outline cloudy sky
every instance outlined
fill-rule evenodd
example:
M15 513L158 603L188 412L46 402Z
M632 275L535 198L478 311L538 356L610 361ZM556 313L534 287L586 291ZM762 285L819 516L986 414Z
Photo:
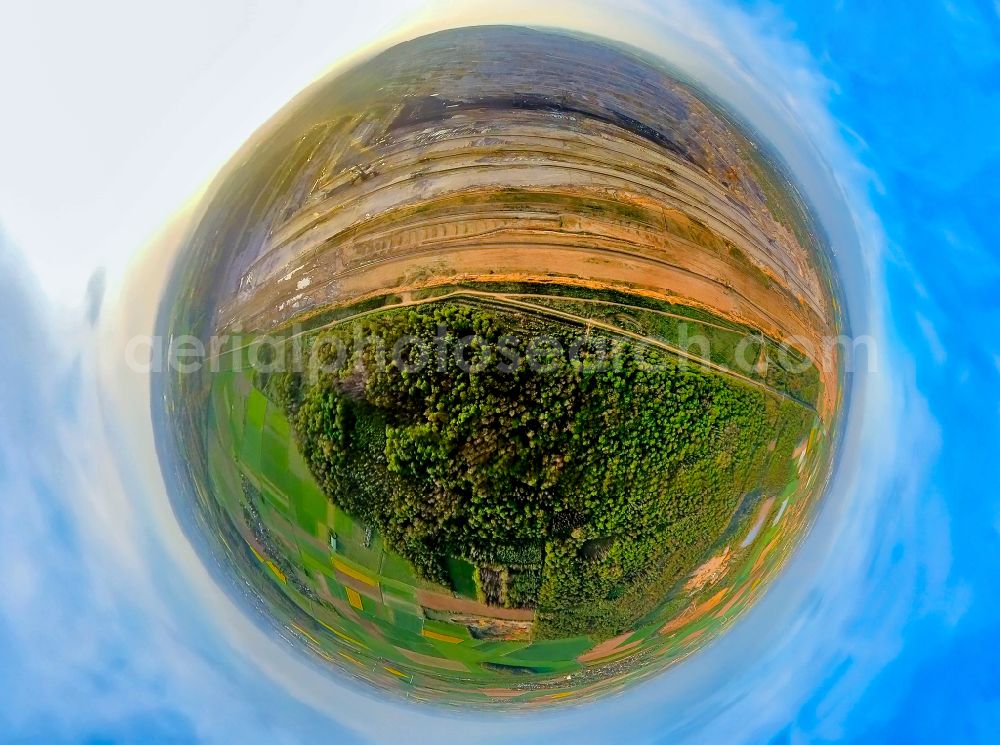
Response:
M1000 408L1000 235L995 218L1000 190L1000 18L997 5L961 0L926 4L918 14L909 2L659 3L446 3L370 0L364 3L171 3L149 8L126 2L8 4L0 15L0 335L6 355L0 381L0 742L389 742L430 740L576 742L992 742L1000 728L1000 607L995 576L1000 550L1000 493L995 476ZM147 333L188 211L213 174L252 132L299 90L345 57L425 30L494 21L571 26L640 45L696 76L780 147L832 235L855 330L877 339L878 369L851 379L854 402L842 464L815 527L780 579L748 616L699 654L627 694L585 708L519 717L447 715L378 698L322 673L250 622L213 582L172 518L152 447L147 380L123 368L122 347L131 334Z

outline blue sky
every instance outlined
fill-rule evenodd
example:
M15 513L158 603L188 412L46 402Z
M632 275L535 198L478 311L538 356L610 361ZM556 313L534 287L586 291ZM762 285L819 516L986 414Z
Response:
M996 674L998 655L993 639L1000 630L1000 606L993 569L1000 551L1000 490L989 473L997 450L1000 407L1000 345L992 331L1000 320L1000 234L995 217L999 193L995 177L1000 161L1000 56L998 6L991 3L931 3L918 11L909 3L843 3L837 11L800 1L785 10L796 22L795 32L840 90L830 109L863 143L859 156L874 170L881 189L871 196L891 245L885 285L895 308L893 331L912 356L915 380L941 433L940 451L929 469L924 491L938 506L921 516L948 524L947 537L937 546L900 544L900 552L936 551L951 554L945 580L936 591L932 578L922 577L912 614L902 629L903 647L862 692L847 723L851 739L867 742L990 742L1000 730L1000 679Z
M106 50L149 25L148 18L107 5L117 30L97 12L51 32L79 56L77 70L37 33L47 22L42 10L13 18L7 54L43 56L2 58L0 88L18 115L1 125L0 222L0 330L9 363L0 368L0 553L5 589L0 598L0 742L397 742L401 730L411 740L633 742L994 742L1000 729L1000 599L995 589L1000 543L1000 491L993 477L1000 437L1000 232L995 218L1000 199L1000 8L993 3L791 2L780 4L631 3L612 29L634 40L665 39L657 52L686 61L785 150L835 236L852 290L855 321L879 340L880 372L859 384L851 449L815 528L780 580L748 617L695 658L625 695L588 708L514 719L441 714L375 698L315 671L279 642L265 637L218 593L166 513L143 421L143 381L116 379L109 363L123 330L140 328L166 270L169 229L140 255L137 251L211 172L209 166L180 168L194 157L217 167L257 122L351 46L337 35L324 50L321 36L310 37L295 73L274 81L239 74L257 58L271 65L297 46L267 33L286 14L307 35L314 6L232 5L203 17L195 3L154 19L176 37L194 25L187 79L172 66L150 76L145 67L174 49L132 43L94 69L85 58L91 43ZM117 75L126 59L173 103L142 92L132 129L114 130L114 87L84 95L88 75ZM83 286L98 263L109 269L109 298L97 328L86 323ZM393 26L391 3L372 3L378 23L348 12L344 27L373 39ZM70 103L79 128L62 143L31 112L52 119L51 101ZM204 122L193 118L208 107L199 79L232 81ZM416 4L405 8L408 22L427 21ZM167 157L143 160L153 145Z

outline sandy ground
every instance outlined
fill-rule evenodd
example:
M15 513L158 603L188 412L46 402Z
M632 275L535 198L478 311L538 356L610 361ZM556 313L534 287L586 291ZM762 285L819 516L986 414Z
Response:
M534 621L534 611L529 609L513 609L489 606L470 599L460 598L427 590L416 590L417 602L422 606L435 610L460 614L514 621Z
M696 569L684 586L685 590L692 593L697 592L718 581L724 576L727 570L731 556L730 546L726 546L722 552L712 557Z
M631 643L625 643L630 636L632 636L632 632L628 632L621 635L605 641L598 644L588 651L577 658L581 663L587 663L599 660L609 656L629 650L641 644L642 640L635 641Z
M311 186L293 192L298 205L272 226L258 256L241 277L239 292L219 311L222 328L236 321L245 329L269 329L310 308L455 281L505 278L523 281L568 279L594 287L622 289L702 308L791 343L822 365L824 390L834 391L832 372L817 352L833 329L829 299L807 251L757 203L736 201L725 187L685 161L624 130L599 121L554 119L550 113L464 111L424 128L388 133L361 154L362 166L332 163L311 177ZM336 148L327 157L342 157Z
M725 597L729 593L731 588L724 588L716 593L706 600L700 603L691 605L679 614L666 623L660 630L660 635L668 635L697 620L708 613L718 605Z

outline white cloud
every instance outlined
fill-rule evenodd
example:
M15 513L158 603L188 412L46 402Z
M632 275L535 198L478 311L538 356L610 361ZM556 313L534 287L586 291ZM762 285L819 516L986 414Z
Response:
M844 278L853 330L880 339L881 371L853 381L850 433L832 492L809 539L758 607L702 653L631 693L584 709L513 718L452 715L375 699L318 672L247 619L213 582L178 528L162 490L148 418L148 380L123 373L117 353L129 332L148 333L177 234L147 251L122 285L134 246L192 193L255 127L340 52L377 35L391 14L389 3L350 12L326 3L266 6L258 15L216 11L205 17L202 4L176 6L165 20L168 47L131 44L117 52L135 59L134 86L149 85L126 123L159 117L148 129L102 128L130 105L107 83L82 133L49 124L38 133L18 128L17 142L49 145L42 161L18 154L12 174L0 178L0 198L19 189L10 214L46 285L69 288L82 266L107 261L118 281L103 325L85 353L78 415L59 424L42 416L34 458L5 463L0 508L0 562L12 569L17 591L2 598L6 642L23 650L8 673L22 676L24 689L0 706L0 716L68 731L126 720L138 712L170 709L208 742L280 742L345 731L379 742L397 742L404 722L408 741L602 741L753 742L787 724L833 672L845 670L816 705L823 717L818 735L836 737L860 689L899 650L901 629L922 559L912 555L899 562L879 548L909 541L915 531L947 531L947 525L917 526L915 513L922 475L918 468L896 479L898 458L930 460L936 444L933 424L917 393L904 354L885 327L889 308L881 273L885 247L878 220L867 200L872 175L855 157L827 106L833 90L772 9L761 16L714 3L604 3L583 14L578 3L516 2L430 5L401 35L460 22L515 21L571 26L645 47L692 74L732 105L781 150L814 203L831 237ZM47 196L60 163L76 173L68 183L92 188L49 225ZM81 46L68 37L66 50L45 44L46 66L83 64L77 76L116 69L115 59L100 58L96 70L80 62ZM58 377L41 375L14 383L38 394L37 412L57 411ZM3 419L4 453L22 453L30 416ZM101 27L83 16L73 30L91 48L128 30ZM118 170L101 181L102 160L81 151L91 136ZM890 581L894 591L878 609L878 626L865 606ZM18 107L35 101L30 81L11 90ZM53 539L53 525L62 519L73 529L76 539ZM194 64L172 64L181 35ZM79 235L91 236L77 259L69 248ZM29 54L31 35L6 55ZM120 217L128 222L109 236L102 229ZM947 541L928 539L938 556L947 552Z
M917 312L915 318L936 364L941 365L947 361L947 353L934 325L928 318L921 313Z

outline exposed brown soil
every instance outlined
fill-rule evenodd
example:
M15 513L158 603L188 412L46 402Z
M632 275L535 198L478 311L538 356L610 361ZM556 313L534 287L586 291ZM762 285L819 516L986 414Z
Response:
M529 639L534 625L532 621L515 621L496 618L487 618L472 616L453 615L448 619L454 623L465 625L476 639L490 640L523 641Z
M709 612L719 604L725 597L729 593L731 588L724 588L706 600L698 604L692 604L682 612L666 623L660 630L660 635L668 635L680 629L689 623L697 620Z
M766 168L742 136L669 77L641 83L662 87L659 102L675 100L671 114L680 146L663 147L644 130L625 127L604 115L560 115L545 107L475 105L477 74L469 71L456 80L438 69L439 78L406 76L406 97L394 98L373 88L369 104L354 103L349 115L320 122L290 150L279 170L287 173L257 250L245 262L238 289L220 309L218 326L266 330L312 308L462 280L571 281L592 287L621 289L700 308L744 324L806 352L822 371L824 416L833 411L836 384L831 363L819 352L835 328L832 300L801 219L781 195L788 186ZM639 81L596 73L589 99L615 98ZM419 95L469 99L450 107ZM660 105L639 95L629 105ZM512 68L509 83L518 91L518 72ZM477 80L488 88L498 82L489 76ZM529 90L550 84L524 80Z
M782 537L779 532L762 551L751 568L751 574L755 574L765 562L769 555L775 548L779 544Z
M514 621L534 621L534 611L529 609L512 609L485 605L474 600L463 598L423 589L417 589L416 594L417 600L420 605L430 609L466 615Z
M684 586L687 592L697 592L718 581L724 576L727 570L731 556L730 548L728 545L721 553L712 557L696 569Z
M600 643L591 649L577 658L581 663L587 663L602 659L618 653L624 652L637 646L641 643L641 640L630 643L625 643L630 636L632 636L632 632L628 632L619 636L612 638Z

